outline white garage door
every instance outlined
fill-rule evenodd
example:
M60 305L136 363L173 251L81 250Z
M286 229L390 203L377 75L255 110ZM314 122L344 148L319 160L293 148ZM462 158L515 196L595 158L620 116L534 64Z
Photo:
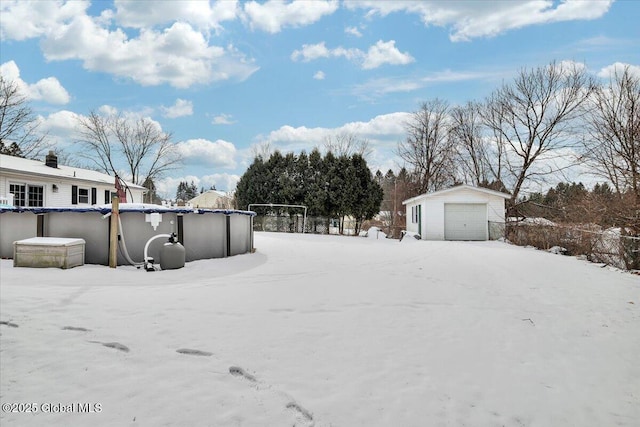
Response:
M487 216L487 204L472 204L452 203L444 205L445 211L445 240L487 240L488 227Z

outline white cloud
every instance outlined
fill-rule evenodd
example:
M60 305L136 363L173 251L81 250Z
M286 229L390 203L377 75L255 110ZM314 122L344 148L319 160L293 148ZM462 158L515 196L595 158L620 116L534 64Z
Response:
M193 104L191 101L180 99L178 98L173 106L169 107L160 107L163 112L163 116L169 118L176 118L185 116L189 116L193 114Z
M48 77L40 80L33 84L29 84L20 78L20 73L19 66L12 60L0 65L0 75L16 84L21 93L29 100L41 100L51 104L64 105L70 101L70 97L67 91L55 77Z
M309 62L321 58L334 58L343 57L357 63L364 69L374 69L384 64L403 65L413 62L414 58L407 53L400 52L395 46L394 39L387 42L380 40L377 43L369 48L367 53L355 48L348 49L341 46L331 49L326 47L325 42L321 42L316 44L304 44L300 50L295 50L291 55L291 60L296 61Z
M532 0L516 2L483 2L479 1L459 2L446 2L435 0L418 2L414 1L369 1L346 1L345 6L350 9L365 9L367 17L371 18L377 15L383 16L397 12L413 13L420 16L425 25L433 25L451 28L450 39L454 41L464 41L479 37L491 37L515 29L538 24L577 20L589 20L601 18L609 9L614 0L595 0L591 1L569 0L563 1L558 4L550 0Z
M70 97L68 93L56 78L52 77L39 80L36 84L29 85L30 98L36 100L43 100L52 104L63 105L69 103Z
M193 21L200 25L216 27L216 22L234 17L236 3L219 2L209 6L208 2L160 2L149 9L156 12L148 13L148 4L143 2L117 2L118 14L107 10L97 17L87 15L88 2L8 2L2 2L2 38L9 39L41 38L40 46L46 59L50 61L80 60L86 70L105 72L146 85L168 84L180 88L217 81L246 79L259 68L252 61L231 45L224 47L209 44L209 35L195 29L188 21ZM117 26L116 17L132 26L157 24L176 20L176 16L170 14L178 7L177 18L185 18L167 27L141 27L137 35L132 36ZM218 21L207 21L199 12L206 7L210 14L215 14Z
M630 74L635 77L640 79L640 66L618 62L612 64L601 69L597 74L600 78L608 79L616 75L616 74L621 75L625 68L628 67Z
M58 152L69 150L73 154L78 147L74 140L77 138L77 121L80 116L72 111L64 110L60 110L45 116L38 116L39 125L37 130L42 134L46 134L46 140L51 145L51 149L55 150Z
M212 124L217 125L230 125L236 123L236 121L232 120L232 115L222 113L222 114L218 115L213 118Z
M207 175L200 177L200 185L206 188L210 188L214 185L217 190L228 192L234 191L241 176L235 174L219 173Z
M267 141L275 146L280 146L287 147L291 149L310 149L321 146L327 137L342 133L350 133L362 138L378 140L392 139L396 141L398 137L405 134L404 126L406 121L410 115L410 113L398 112L383 115L379 115L366 122L359 121L355 122L350 122L336 128L327 128L323 127L309 128L304 126L294 127L287 125L283 126L276 130L269 133L263 140Z
M75 17L85 13L90 5L89 1L84 0L65 2L60 0L52 1L3 0L0 4L0 38L4 40L23 40L44 35L57 26L67 23Z
M236 147L232 143L222 140L217 140L214 142L204 139L192 139L175 144L178 150L184 157L185 164L202 164L213 167L234 168L236 165L235 157L236 153Z
M318 71L314 74L313 78L317 80L324 80L325 78L326 77L324 72L322 71Z
M409 54L400 52L395 46L395 41L393 40L386 42L379 40L375 45L370 47L363 62L362 67L365 69L374 69L384 64L399 65L405 65L415 61L415 59Z
M62 132L68 135L74 132L77 127L78 118L80 117L77 113L66 110L61 110L48 115L41 125L48 131L54 131L58 133Z
M371 79L355 86L351 88L350 93L362 99L371 99L391 93L404 92L409 92L421 89L430 85L455 82L461 81L495 79L507 77L503 73L487 71L489 72L462 71L443 70L422 76L406 77L388 77Z
M289 3L279 0L270 0L262 4L255 1L250 1L244 5L244 12L251 28L261 30L272 34L280 32L285 27L299 27L309 25L316 22L326 15L331 15L338 9L339 5L337 0L322 1L318 0L295 0Z
M291 58L294 61L309 62L320 58L339 57L344 57L350 60L360 60L364 57L364 53L358 49L347 49L340 46L333 49L329 49L325 46L325 42L321 42L316 44L304 44L301 50L296 50L292 53Z
M116 0L114 4L116 11L114 18L122 25L127 27L144 28L165 24L176 21L186 22L200 29L205 30L213 29L217 31L221 30L221 22L234 20L239 16L238 0L221 0L212 2L197 0L166 1L156 2L150 7L149 3L136 0Z
M345 33L353 35L357 37L362 37L362 35L360 31L359 31L357 27L349 27L345 28Z
M108 116L114 116L118 114L118 110L116 107L108 105L103 105L98 108L98 112L103 115Z
M179 88L189 87L194 84L231 79L244 80L258 69L254 66L231 47L226 49L218 46L209 46L207 41L201 33L194 30L189 24L177 22L161 32L150 30L141 30L139 38L128 39L124 32L118 29L110 31L97 25L93 19L87 16L77 17L70 25L62 26L51 36L43 40L41 44L46 58L50 60L58 60L81 59L86 69L111 73L126 78L130 78L143 85L156 85L167 83Z
M331 56L331 52L325 47L325 42L314 44L304 44L301 50L296 50L291 54L291 58L294 62L300 60L304 62L308 62L320 58L325 58Z

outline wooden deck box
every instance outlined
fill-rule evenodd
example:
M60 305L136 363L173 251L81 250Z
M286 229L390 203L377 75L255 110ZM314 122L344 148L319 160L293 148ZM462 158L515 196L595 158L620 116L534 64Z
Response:
M84 265L85 249L85 240L77 238L36 237L13 242L14 246L13 263L14 267L35 267L40 268L53 267L65 269L77 266Z

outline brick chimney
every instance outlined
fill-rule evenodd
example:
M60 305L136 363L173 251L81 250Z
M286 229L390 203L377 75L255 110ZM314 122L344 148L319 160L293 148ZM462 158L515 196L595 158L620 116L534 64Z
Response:
M58 159L56 155L55 156L54 151L49 151L49 154L46 155L45 160L45 165L49 167L56 168L58 167Z

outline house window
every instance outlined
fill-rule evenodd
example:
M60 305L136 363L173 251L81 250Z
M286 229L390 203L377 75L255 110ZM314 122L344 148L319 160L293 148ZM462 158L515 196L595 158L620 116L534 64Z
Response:
M117 196L117 192L112 192L108 190L105 190L104 193L104 202L105 204L109 204L112 203L112 199Z
M89 189L85 188L78 188L78 204L89 204Z
M35 186L29 185L27 193L28 193L28 206L33 207L40 207L44 206L44 186Z
M26 184L10 184L10 191L14 196L14 206L25 206L26 192Z
M10 193L14 194L14 205L24 207L26 206L31 207L40 207L44 206L44 187L40 185L37 185L10 183Z
M418 223L418 206L412 206L412 210L411 214L412 218L412 223Z

